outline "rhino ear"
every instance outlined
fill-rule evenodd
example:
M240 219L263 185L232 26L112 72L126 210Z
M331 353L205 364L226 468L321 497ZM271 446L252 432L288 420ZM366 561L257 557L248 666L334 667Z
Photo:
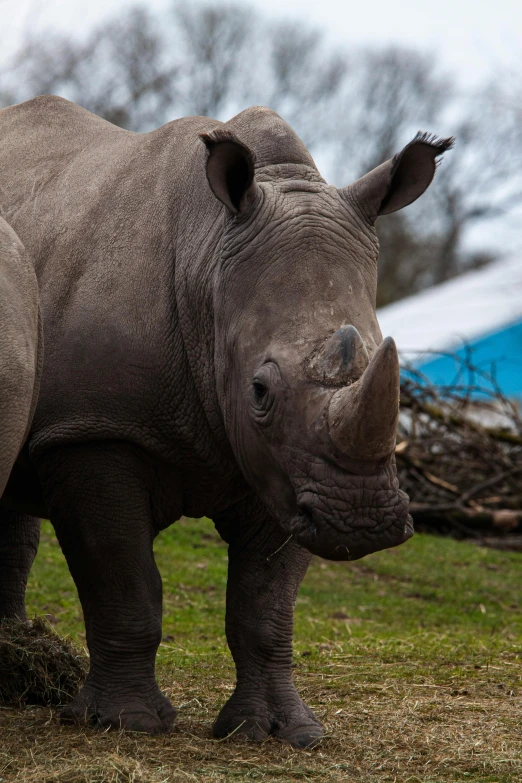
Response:
M254 179L255 167L254 155L248 147L237 139L230 131L219 128L213 132L200 134L200 137L207 147L208 153L206 168L207 179L214 194L234 215L241 212L249 201L257 195L258 187Z
M413 140L400 152L391 159L374 169L351 185L341 191L342 195L351 200L355 200L372 223L378 216L392 213L410 204L423 194L433 179L437 164L437 158L453 147L454 141L453 137L441 139L426 133L419 132Z

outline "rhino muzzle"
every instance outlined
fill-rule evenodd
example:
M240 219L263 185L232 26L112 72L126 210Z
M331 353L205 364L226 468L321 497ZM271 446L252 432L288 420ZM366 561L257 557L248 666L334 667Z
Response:
M341 469L330 463L315 462L306 474L299 472L295 480L297 511L290 526L290 530L297 542L313 553L327 559L338 560L357 559L373 552L402 544L413 535L413 522L408 512L409 502L408 496L399 489L393 456L377 472L366 475L358 475Z
M323 385L340 386L329 399L326 410L318 416L318 431L327 424L322 455L294 455L291 473L296 494L297 510L289 529L299 543L314 553L326 558L336 560L357 559L369 553L401 544L413 535L413 524L408 512L409 499L399 488L394 457L399 410L400 372L397 350L392 338L384 339L370 361L363 341L354 326L343 327L328 339L308 364L308 374Z
M314 497L305 494L299 500L297 513L292 524L292 532L296 541L315 555L331 560L355 560L377 551L397 546L408 540L413 534L413 523L408 511L409 500L406 494L399 490L388 504L378 507L354 508L337 517L323 510Z

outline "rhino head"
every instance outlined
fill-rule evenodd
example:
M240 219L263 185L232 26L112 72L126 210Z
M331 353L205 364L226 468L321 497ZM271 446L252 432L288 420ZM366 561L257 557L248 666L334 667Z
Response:
M416 200L430 184L436 169L436 158L453 145L451 139L439 140L421 133L396 156L342 190L326 184L313 166L293 165L256 169L253 151L232 132L223 127L202 136L207 148L207 177L213 193L227 207L215 293L216 342L215 353L218 394L227 434L242 472L286 531L311 552L333 560L353 559L405 542L413 533L407 495L399 489L394 456L399 406L399 361L393 338L382 339L375 312L378 248L375 226L376 217L396 211Z

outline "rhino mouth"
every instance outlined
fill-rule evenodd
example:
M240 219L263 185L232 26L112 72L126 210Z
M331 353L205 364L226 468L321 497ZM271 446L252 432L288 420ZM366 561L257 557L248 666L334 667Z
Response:
M326 486L301 486L297 492L297 511L290 525L290 529L296 541L314 554L330 560L355 560L377 551L401 545L413 535L413 521L408 512L409 497L397 487L397 480L386 471L383 475L360 477L343 475L343 481L334 481L333 476Z
M318 519L313 509L300 509L293 519L291 528L295 541L314 554L326 559L343 561L359 559L374 552L400 545L413 536L413 519L407 512L401 520L395 519L391 523L377 531L373 527L373 523L362 513L356 521L353 517L346 523L350 525L350 531L340 529L329 521L325 523L325 519Z

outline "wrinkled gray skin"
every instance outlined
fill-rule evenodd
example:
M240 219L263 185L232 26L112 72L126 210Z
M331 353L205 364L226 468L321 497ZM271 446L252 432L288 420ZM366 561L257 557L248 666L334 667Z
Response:
M35 261L43 313L46 353L40 396L27 448L34 470L17 464L2 500L4 507L36 516L49 513L77 586L84 612L92 666L84 689L62 715L67 720L153 732L169 729L176 713L154 682L154 658L161 636L161 584L151 551L154 535L181 516L211 516L229 548L226 631L237 670L237 687L213 726L218 738L236 730L258 740L271 734L303 747L316 741L323 729L297 693L291 678L293 606L312 552L334 559L354 558L405 541L412 533L406 496L398 488L393 456L398 409L398 364L393 340L382 341L375 314L378 248L374 227L376 215L396 210L417 198L432 180L436 158L449 144L419 138L398 156L343 191L325 184L302 142L276 114L264 108L251 108L224 124L201 117L178 120L146 135L124 131L57 97L42 97L0 112L0 213L13 224Z
M0 218L0 496L4 490L12 468L26 440L36 405L43 357L38 301L38 287L33 267L19 238L10 226ZM0 616L24 616L24 593L27 576L38 545L39 525L30 517L5 512L2 524L0 559Z
M39 324L38 311L38 287L33 267L21 242L11 227L0 217L0 495L2 494L14 463L27 437L37 398L40 373L38 343Z

